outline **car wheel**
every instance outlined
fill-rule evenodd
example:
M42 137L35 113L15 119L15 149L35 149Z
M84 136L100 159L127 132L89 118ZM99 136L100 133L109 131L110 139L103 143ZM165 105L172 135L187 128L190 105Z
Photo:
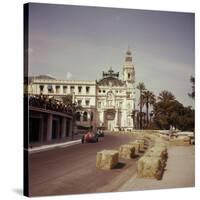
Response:
M81 140L82 144L84 143L84 135Z

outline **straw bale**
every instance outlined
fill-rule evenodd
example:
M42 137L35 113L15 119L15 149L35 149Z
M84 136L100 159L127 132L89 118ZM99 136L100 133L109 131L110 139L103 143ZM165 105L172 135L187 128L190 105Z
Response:
M144 139L137 139L136 142L138 142L140 145L140 149L138 150L143 151L146 149L144 149L145 143Z
M161 135L160 137L164 140L169 141L169 136L165 135Z
M165 143L161 142L158 142L154 144L154 147L158 147L163 148L167 150L167 145Z
M161 158L159 157L150 157L144 156L140 158L137 163L137 173L139 177L150 178L162 179L163 169L161 161Z
M159 146L161 147L157 146L156 146L154 147L153 147L146 152L144 156L149 157L158 157L160 158L162 167L165 168L167 159L168 157L167 149L168 148L164 147Z
M156 132L154 132L153 135L157 137L160 137L161 136L160 133Z
M145 135L144 133L144 138L152 141L155 141L158 136L152 134L146 133Z
M100 169L111 169L115 167L118 163L119 152L116 150L102 150L104 151L97 152L96 159L96 167Z
M168 147L164 146L155 145L155 146L148 150L145 155L148 154L154 155L155 156L159 156L164 159L167 158L167 148Z
M173 145L179 145L177 146L181 145L185 146L186 144L186 146L191 144L190 137L186 136L178 136L180 137L170 139L170 144Z
M127 159L130 159L134 157L135 153L135 147L133 145L129 144L124 144L126 145L121 145L119 149L119 157Z
M140 143L136 141L131 142L129 144L133 147L134 147L135 150L135 154L139 154L140 150Z

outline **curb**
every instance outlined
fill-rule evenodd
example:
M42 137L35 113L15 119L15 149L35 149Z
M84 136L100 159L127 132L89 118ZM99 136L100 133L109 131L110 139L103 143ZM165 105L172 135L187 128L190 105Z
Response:
M53 149L60 148L62 148L74 145L81 143L81 139L77 140L75 140L73 141L67 142L56 144L45 145L43 146L32 148L27 149L29 153L36 153L46 151Z

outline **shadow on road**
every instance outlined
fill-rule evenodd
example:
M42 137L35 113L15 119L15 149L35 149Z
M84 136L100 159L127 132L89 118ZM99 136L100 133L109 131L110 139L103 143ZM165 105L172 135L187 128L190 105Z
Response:
M120 162L112 169L122 169L126 164L121 162Z
M133 156L133 160L135 158L139 158L140 156L141 155L137 155L137 154Z
M143 150L138 150L140 151L138 152L143 154L145 151Z

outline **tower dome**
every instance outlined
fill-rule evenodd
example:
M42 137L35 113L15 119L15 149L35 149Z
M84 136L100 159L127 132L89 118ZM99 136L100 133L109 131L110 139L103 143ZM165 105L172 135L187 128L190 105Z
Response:
M126 53L126 55L132 55L132 53L129 47L128 48L128 49Z

